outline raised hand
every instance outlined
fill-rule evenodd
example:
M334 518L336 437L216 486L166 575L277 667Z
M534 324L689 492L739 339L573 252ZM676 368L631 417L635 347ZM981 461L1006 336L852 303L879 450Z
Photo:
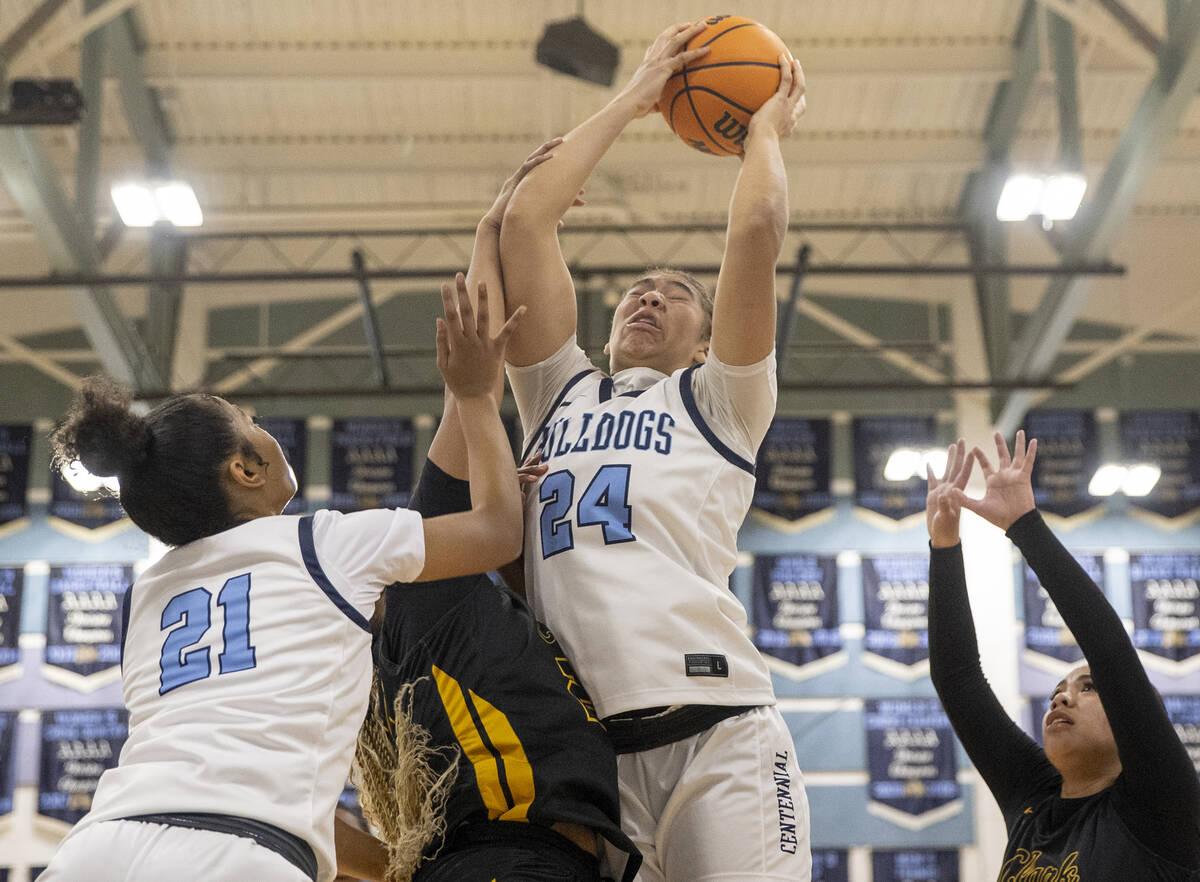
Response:
M670 26L659 35L647 50L643 60L622 92L634 100L634 118L644 116L656 109L658 100L669 77L688 63L710 52L707 46L689 50L684 49L688 42L707 27L707 23L702 20L694 23L683 23Z
M506 179L492 205L481 221L481 225L488 225L498 231L506 208L517 186L532 169L553 157L553 149L562 143L562 137L557 137L544 142L529 155L512 175Z
M932 547L951 547L959 543L959 525L964 496L964 489L971 473L974 461L973 455L967 454L965 440L960 439L948 448L946 466L942 478L936 478L931 466L926 465L928 486L927 501L927 526Z
M1037 448L1037 439L1030 439L1027 449L1024 430L1019 430L1016 435L1011 458L1004 438L997 432L994 437L999 465L994 470L981 448L975 447L971 453L979 462L986 481L986 494L981 500L974 500L964 495L962 505L997 526L1006 531L1013 522L1035 507L1031 476Z
M456 274L457 298L448 283L441 284L441 295L445 317L437 319L437 365L449 389L459 400L493 393L497 377L503 366L504 354L508 341L525 311L523 306L517 309L494 338L489 336L490 319L485 284L478 285L478 317L472 307L463 273Z
M751 118L749 125L749 138L766 129L773 131L781 138L787 137L791 132L806 109L806 83L804 74L799 62L785 52L778 58L781 73L779 85L774 95L765 102Z

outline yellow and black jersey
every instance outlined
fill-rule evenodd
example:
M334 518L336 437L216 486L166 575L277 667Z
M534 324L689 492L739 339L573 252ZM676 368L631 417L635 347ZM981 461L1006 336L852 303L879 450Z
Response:
M631 879L641 861L636 848L620 828L616 759L594 707L554 635L538 621L521 598L482 575L434 582L389 586L383 627L375 642L375 658L384 707L390 707L402 686L414 684L410 707L411 718L430 733L432 746L457 746L458 751L441 751L442 761L460 766L445 808L447 837L464 823L487 820L527 822L545 827L559 821L589 826L631 857L624 876ZM469 508L469 486L427 462L411 505L427 517ZM427 853L434 853L442 843L434 843Z

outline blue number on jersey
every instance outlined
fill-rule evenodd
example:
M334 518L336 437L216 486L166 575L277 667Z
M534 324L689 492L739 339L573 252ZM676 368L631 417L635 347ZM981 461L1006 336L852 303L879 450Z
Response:
M219 673L224 674L254 668L256 664L255 649L250 643L249 626L249 605L250 573L228 579L218 596L217 603L225 608L225 619L223 634L224 649L219 655Z
M180 686L208 677L211 671L208 647L184 653L185 648L199 641L210 626L210 592L203 588L195 588L175 596L167 604L162 613L160 628L164 630L181 622L182 626L170 632L164 642L160 660L160 695Z
M185 651L189 647L200 641L208 630L211 622L210 606L212 594L202 587L189 590L173 597L164 608L160 626L162 630L184 623L166 636L160 658L160 695L186 684L206 678L211 674L210 647ZM256 667L255 647L250 643L249 622L249 596L251 576L247 573L228 579L217 596L217 604L224 608L223 648L218 657L220 675Z
M579 526L602 526L605 545L637 540L632 531L632 509L628 503L629 465L604 465L597 473L579 499L576 516ZM573 499L574 476L567 469L547 475L541 484L539 499L546 504L541 512L540 525L543 559L575 547L569 513Z
M574 477L570 471L564 470L548 474L541 484L539 498L542 503L549 503L543 507L540 519L543 559L563 551L573 548L574 544L569 516L573 495Z
M631 530L632 511L627 501L630 465L604 465L597 473L580 498L577 510L577 520L580 526L602 525L605 545L631 541L636 539Z

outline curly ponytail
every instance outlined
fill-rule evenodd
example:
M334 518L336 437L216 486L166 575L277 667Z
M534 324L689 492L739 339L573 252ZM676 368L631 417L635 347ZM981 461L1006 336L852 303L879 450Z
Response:
M66 465L77 459L91 473L100 477L116 476L120 483L120 500L127 514L142 530L169 545L180 545L224 530L236 524L220 479L224 463L246 444L234 424L225 401L213 395L193 394L172 397L143 416L132 411L132 391L108 377L97 376L86 379L68 412L50 436L56 466Z

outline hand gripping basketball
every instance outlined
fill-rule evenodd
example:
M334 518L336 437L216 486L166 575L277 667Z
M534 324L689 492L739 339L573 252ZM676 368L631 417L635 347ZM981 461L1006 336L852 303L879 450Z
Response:
M721 15L704 20L705 27L690 37L686 48L707 47L711 51L699 61L688 61L667 79L657 105L673 131L689 146L711 155L741 155L752 117L778 90L793 58L779 36L760 24L744 17Z

